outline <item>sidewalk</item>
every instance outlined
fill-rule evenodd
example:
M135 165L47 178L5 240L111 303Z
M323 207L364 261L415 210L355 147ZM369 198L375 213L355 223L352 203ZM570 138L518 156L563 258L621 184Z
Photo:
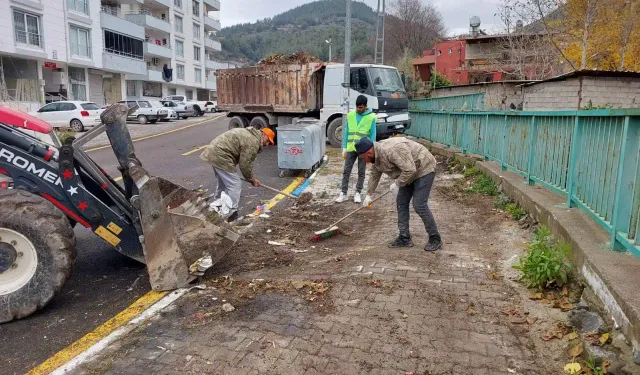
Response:
M340 225L349 235L338 236L318 243L309 242L310 234L359 206L352 203L334 204L333 199L338 191L342 160L334 155L310 188L316 198L310 206L281 208L269 219L256 224L212 275L208 275L205 290L192 290L155 318L106 350L97 358L77 369L73 373L102 374L410 374L557 374L568 361L566 354L567 340L542 341L541 337L566 318L566 314L528 299L529 292L511 279L517 275L510 268L515 256L523 252L531 233L493 209L492 199L480 196L455 196L450 194L452 177L440 172L430 202L445 244L443 251L433 254L422 251L426 238L420 218L412 212L411 222L416 248L391 250L385 244L397 235L395 201L388 196L374 207ZM227 303L233 306L233 311L225 312L222 306ZM269 240L286 244L282 246L268 245ZM389 185L382 181L378 193Z

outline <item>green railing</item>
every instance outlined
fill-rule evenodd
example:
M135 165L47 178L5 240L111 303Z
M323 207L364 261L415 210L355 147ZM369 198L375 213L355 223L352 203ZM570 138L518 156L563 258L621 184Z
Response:
M463 153L471 152L497 162L505 169L513 170L525 177L529 184L538 183L566 196L568 207L580 207L611 234L611 247L616 250L628 250L640 258L640 109L620 109L622 110L507 112L496 111L480 112L454 112L411 110L412 126L406 133L414 136L461 149Z
M472 94L452 96L424 99L412 100L410 104L413 110L435 110L439 111L450 110L458 110L479 111L484 109L484 93L475 93L477 94Z

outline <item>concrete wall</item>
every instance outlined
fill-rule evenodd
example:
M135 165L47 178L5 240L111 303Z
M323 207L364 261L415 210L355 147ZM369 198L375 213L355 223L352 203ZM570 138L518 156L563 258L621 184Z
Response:
M512 83L496 82L494 83L480 84L464 86L456 86L436 89L433 93L431 97L440 97L480 93L485 93L484 110L510 110L512 103L516 108L523 103L522 91L520 87L515 87L520 84Z
M632 108L640 108L640 78L583 77L581 79L576 77L560 81L544 82L523 88L524 94L524 110L575 110L589 106L590 101L593 107Z

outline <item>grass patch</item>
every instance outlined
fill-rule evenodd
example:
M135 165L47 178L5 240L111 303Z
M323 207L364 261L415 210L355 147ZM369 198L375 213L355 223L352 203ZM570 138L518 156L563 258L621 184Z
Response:
M480 172L476 167L472 167L470 168L466 168L464 171L464 176L467 178L473 177L479 174Z
M77 133L69 129L59 129L55 131L61 143L64 144L67 138L74 137L78 134Z
M517 221L521 219L526 215L526 211L522 208L516 203L508 203L505 208L505 211L510 214L513 220Z
M498 196L499 192L497 187L494 181L488 176L480 173L474 178L473 182L470 187L465 190L468 192L474 194L482 194L493 197Z
M494 207L499 210L506 211L507 205L513 202L511 200L509 197L502 193L500 193L496 199L494 203Z
M533 239L529 245L526 253L513 268L520 271L522 273L520 278L528 287L540 289L550 288L555 286L561 287L568 282L572 266L569 260L571 249L569 244L562 242L557 242L553 240L551 231L546 226L542 226L533 234Z

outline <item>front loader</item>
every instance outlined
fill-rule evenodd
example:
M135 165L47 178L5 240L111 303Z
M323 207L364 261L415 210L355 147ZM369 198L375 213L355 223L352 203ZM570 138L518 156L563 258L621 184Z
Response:
M81 225L89 229L122 254L146 264L152 289L164 291L183 287L222 258L240 236L223 218L207 210L208 200L201 191L192 191L164 179L149 175L137 157L126 123L129 107L120 104L109 107L101 116L102 123L77 140L70 138L62 144L47 123L23 113L0 107L0 323L24 317L45 306L62 287L71 274L76 255L74 225ZM82 150L83 145L105 131L118 162L124 188L119 185Z

